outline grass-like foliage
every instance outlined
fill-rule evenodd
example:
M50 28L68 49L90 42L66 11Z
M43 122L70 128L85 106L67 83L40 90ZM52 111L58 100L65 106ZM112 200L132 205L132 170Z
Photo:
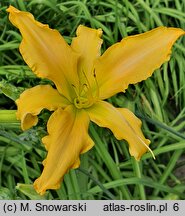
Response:
M45 149L41 142L41 138L46 134L46 123L50 113L45 110L39 115L39 124L28 131L23 132L20 128L20 123L15 119L6 110L16 110L15 101L23 90L39 84L45 84L49 81L37 78L25 64L18 50L21 39L19 32L10 23L7 16L6 8L11 4L21 10L26 10L32 13L38 21L49 24L51 28L57 29L66 39L70 43L78 25L82 24L94 28L103 28L103 51L111 45L126 36L144 32L161 25L185 29L185 2L181 0L114 0L80 0L1 0L0 5L0 199L131 199L185 199L185 42L185 38L179 39L173 48L171 60L156 71L152 77L136 85L130 85L126 92L113 97L108 101L116 106L129 108L143 121L143 131L146 137L151 140L151 147L156 157L155 161L150 153L146 153L139 162L129 156L127 142L117 141L109 130L91 124L90 133L96 144L94 148L87 153L81 156L81 164L80 168L70 171L65 177L60 190L47 192L45 196L38 196L32 188L32 183L40 174L42 170L42 162L46 153ZM9 121L2 119L5 115L9 115Z

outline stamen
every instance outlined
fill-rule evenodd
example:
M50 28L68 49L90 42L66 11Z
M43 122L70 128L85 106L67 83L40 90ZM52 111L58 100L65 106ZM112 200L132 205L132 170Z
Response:
M82 71L83 74L86 80L89 87L90 89L91 87L91 86L87 77L84 71Z
M93 75L94 76L97 88L95 89L97 89L96 96L98 99L99 97L99 86L97 81L95 69L94 68Z
M74 90L77 97L79 97L79 94L77 89L75 85L73 84L71 84Z
M99 95L99 89L98 84L96 79L96 75L94 71L93 75L97 86L97 92L95 88L94 90L96 91L96 95L94 95L95 91L93 94L93 89L91 88L91 84L83 69L81 71L81 78L79 88L75 88L77 87L73 84L71 84L75 92L76 96L73 101L75 106L80 109L83 108L87 108L91 106L95 101Z
M83 96L88 94L88 92L91 92L91 88L90 90L88 86L86 83L84 83L81 88L79 94L80 97L84 97Z
M96 73L94 68L93 75L95 79L96 77Z
M91 86L87 77L84 71L82 71L83 74L87 83L88 84L82 84L86 86L88 91L87 90L87 94L89 94L90 98L93 98L91 87Z

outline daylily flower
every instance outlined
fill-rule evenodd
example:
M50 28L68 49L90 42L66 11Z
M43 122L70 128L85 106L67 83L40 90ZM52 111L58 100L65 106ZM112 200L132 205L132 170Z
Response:
M44 108L54 112L51 115L47 124L48 135L43 138L42 140L48 152L46 158L43 163L44 167L42 174L34 183L34 187L38 193L43 194L48 189L58 189L65 174L71 169L79 167L80 163L79 155L93 148L94 142L88 134L88 126L91 121L102 127L109 128L118 140L124 139L128 142L130 154L138 161L146 151L150 150L149 145L150 141L145 138L141 130L141 122L132 112L125 108L116 108L112 105L104 100L120 92L124 92L127 88L129 84L134 84L146 79L152 75L153 71L161 66L165 61L169 60L172 46L179 36L185 34L183 30L176 28L172 28L160 27L139 35L126 37L120 42L113 45L109 48L101 55L100 51L102 42L101 36L102 34L102 29L93 29L80 25L77 29L77 37L73 38L71 45L68 45L58 31L50 29L48 25L44 25L35 20L32 14L20 11L11 6L7 10L10 14L8 19L20 30L23 39L20 45L20 51L26 63L38 77L50 79L55 84L56 89L49 85L40 85L24 91L16 102L18 107L17 118L21 120L21 126L24 131L37 124L38 120L37 116Z

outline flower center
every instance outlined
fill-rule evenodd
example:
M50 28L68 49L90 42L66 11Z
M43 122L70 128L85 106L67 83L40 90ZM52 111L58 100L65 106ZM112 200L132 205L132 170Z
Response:
M76 97L74 100L74 103L75 107L79 109L86 108L90 107L93 103L95 101L91 100L90 100L87 98L79 96L80 97Z
M82 74L84 79L82 80L84 81L83 84L81 82L79 89L76 88L76 86L72 85L74 89L76 96L73 101L76 108L80 109L85 108L87 108L93 105L98 98L99 94L99 90L96 78L95 71L93 74L94 79L96 83L97 91L95 95L93 95L90 83L85 73L83 71Z
M90 107L94 102L94 98L95 99L92 94L91 89L92 88L89 88L87 84L83 84L80 88L80 90L78 91L75 86L73 86L76 94L76 97L74 99L74 103L75 107L79 109L86 108Z

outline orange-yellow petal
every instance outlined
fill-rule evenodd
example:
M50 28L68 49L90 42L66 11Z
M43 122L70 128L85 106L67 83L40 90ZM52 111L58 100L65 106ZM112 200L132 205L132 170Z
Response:
M49 29L48 25L44 25L34 19L33 15L27 12L23 12L18 10L12 6L11 6L6 10L10 13L9 18L13 25L20 29L23 39L20 46L20 51L25 61L32 70L36 75L43 78L47 78L53 81L60 93L69 99L74 96L74 90L72 84L78 87L77 64L78 56L66 42L57 30Z
M31 127L37 124L38 120L37 114L38 115L39 114L41 110L45 108L51 111L55 110L59 107L63 107L62 108L66 107L69 103L69 101L59 94L57 90L53 89L50 85L39 85L29 89L25 90L16 101L16 103L18 107L17 114L17 118L21 120L21 126L23 130L29 129Z
M63 179L64 175L72 168L77 168L80 164L79 155L89 150L94 144L88 134L89 118L87 114L84 110L77 110L72 106L68 106L65 110L59 109L54 112L51 116L48 122L48 131L49 135L43 138L43 142L45 145L48 152L47 156L43 163L44 167L43 171L40 177L34 182L34 186L37 192L43 195L47 189L57 189L60 187L60 183Z
M109 97L119 92L123 91L127 88L129 84L134 84L141 81L146 79L151 76L155 69L159 68L164 62L169 60L172 46L177 39L185 33L182 29L174 28L159 27L157 28L142 34L127 37L123 39L120 43L116 43L106 50L104 54L99 58L96 64L96 73L99 86L100 98L104 99Z
M144 153L149 149L148 145L151 144L149 140L145 138L141 130L141 122L132 112L127 109L123 108L116 108L114 107L110 104L104 101L100 101L95 104L90 108L86 109L89 115L91 120L101 127L105 127L110 129L118 140L122 140L123 139L127 141L129 145L129 150L131 155L135 157L136 160L139 160Z
M93 71L94 69L94 61L99 57L101 53L100 51L102 42L103 42L101 38L100 38L102 34L102 30L100 29L94 29L90 28L80 25L77 29L76 33L78 37L73 38L71 46L80 56L78 68L80 69L78 71L81 82L83 79L86 83L86 77L88 78L89 83L95 82L94 81ZM84 76L84 72L86 76L85 78Z

